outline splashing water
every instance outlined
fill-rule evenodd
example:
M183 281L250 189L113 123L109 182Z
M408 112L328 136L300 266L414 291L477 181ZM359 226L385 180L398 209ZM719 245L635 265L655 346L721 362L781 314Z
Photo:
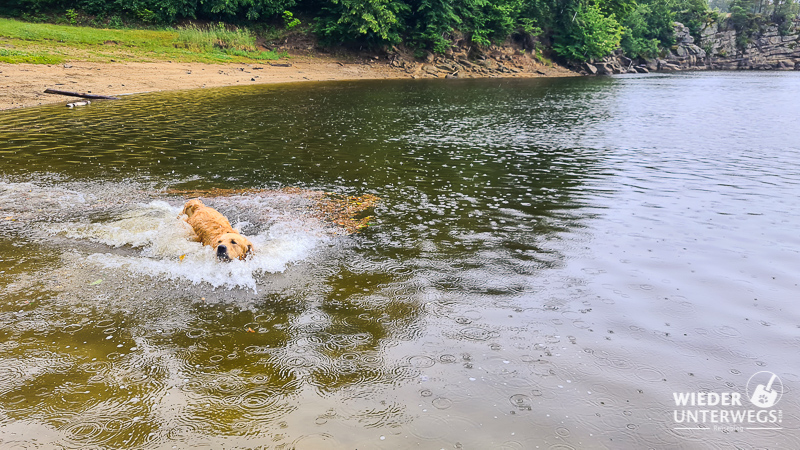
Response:
M121 270L162 280L186 280L194 284L207 283L214 287L257 289L257 280L261 274L283 272L290 263L306 259L318 245L332 238L333 233L323 222L302 211L303 200L299 195L283 194L264 194L252 197L236 197L207 200L209 204L227 213L234 226L250 239L255 249L254 255L244 261L220 262L211 247L192 240L193 234L191 227L179 217L183 204L183 198L172 202L155 200L114 207L101 213L102 218L92 218L98 214L96 210L81 213L81 208L91 204L94 197L90 194L61 189L48 189L28 183L24 186L4 183L3 197L9 197L25 193L27 209L36 212L38 206L70 211L72 217L55 223L40 223L39 227L45 238L64 240L68 242L102 244L79 256L86 262L105 270Z

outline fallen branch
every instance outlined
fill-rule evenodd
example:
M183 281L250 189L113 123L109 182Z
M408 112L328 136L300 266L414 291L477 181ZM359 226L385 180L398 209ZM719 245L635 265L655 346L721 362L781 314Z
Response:
M44 91L44 93L69 96L84 98L95 99L106 99L115 100L119 99L118 97L104 96L84 93L80 93L50 89L49 88Z

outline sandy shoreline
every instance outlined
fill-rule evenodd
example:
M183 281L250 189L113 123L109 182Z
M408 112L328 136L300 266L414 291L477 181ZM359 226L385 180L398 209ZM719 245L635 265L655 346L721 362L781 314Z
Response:
M198 63L161 62L138 63L134 62L116 63L74 62L61 65L10 64L0 62L0 110L20 108L47 104L68 103L78 99L58 95L44 94L46 88L76 92L83 92L101 95L118 95L158 91L308 81L344 80L435 77L429 73L421 71L411 72L393 67L383 61L371 63L357 63L319 58L292 59L288 61L268 62L253 64L240 63L223 65ZM557 67L541 67L538 71L513 74L514 77L569 76L575 73ZM291 64L289 68L271 64Z

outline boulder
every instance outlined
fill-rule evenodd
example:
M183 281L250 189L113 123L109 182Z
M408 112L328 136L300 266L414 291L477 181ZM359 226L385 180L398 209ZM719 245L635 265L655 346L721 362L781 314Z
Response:
M429 65L425 65L427 66L424 66L423 71L431 75L439 77L438 76L438 70L434 67Z
M609 64L605 63L599 63L596 65L597 69L597 73L600 75L610 75L614 73L612 68Z

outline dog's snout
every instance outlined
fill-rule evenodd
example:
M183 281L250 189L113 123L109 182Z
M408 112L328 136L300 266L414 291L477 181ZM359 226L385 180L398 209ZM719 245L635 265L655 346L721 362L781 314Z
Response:
M228 255L227 246L223 244L222 244L217 247L217 249L216 254L219 260L230 261L230 256Z

